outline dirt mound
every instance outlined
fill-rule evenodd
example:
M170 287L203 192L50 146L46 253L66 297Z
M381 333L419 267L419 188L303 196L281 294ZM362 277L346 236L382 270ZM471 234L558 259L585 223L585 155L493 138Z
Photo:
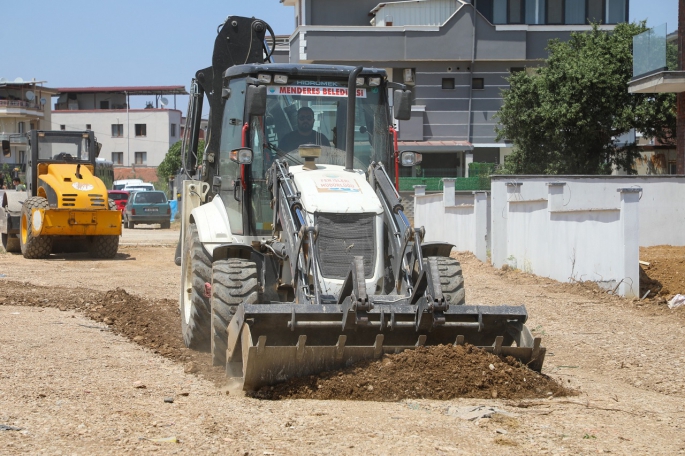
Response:
M432 399L447 400L457 398L493 398L516 399L572 395L573 393L546 376L533 371L510 357L503 359L470 345L462 346L441 345L410 350L397 354L387 355L379 360L362 362L345 369L296 379L270 387L263 387L254 397L269 399L302 399L386 401L395 401L403 399Z
M55 307L63 311L70 310L78 310L95 321L104 323L116 333L124 335L134 342L151 350L156 353L184 364L186 372L196 373L219 385L224 383L226 379L223 369L212 366L210 355L206 353L200 353L186 348L183 342L180 329L178 302L168 299L149 299L130 294L120 288L106 292L102 292L80 288L43 287L30 284L10 281L3 281L3 297L0 297L0 305L15 305L41 307Z
M529 370L512 359L503 359L473 347L436 346L420 348L384 357L380 360L361 363L342 371L301 378L260 391L255 397L272 399L295 398L367 400L372 401L392 401L407 398L449 399L459 397L517 399L565 395L570 393L549 378ZM93 320L106 324L111 330L156 353L184 364L187 373L196 373L218 385L226 384L224 369L212 366L210 355L187 349L183 342L180 329L178 302L168 299L150 299L131 294L120 288L106 292L101 292L82 288L42 287L20 282L4 281L0 305L17 305L43 307L55 307L61 310L78 310Z

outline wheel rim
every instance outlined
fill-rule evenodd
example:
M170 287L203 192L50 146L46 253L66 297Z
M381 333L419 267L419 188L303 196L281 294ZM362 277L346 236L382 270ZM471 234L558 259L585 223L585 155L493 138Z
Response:
M22 243L25 244L27 243L28 233L28 228L29 230L27 217L23 214L22 213L21 220L21 225L20 234Z

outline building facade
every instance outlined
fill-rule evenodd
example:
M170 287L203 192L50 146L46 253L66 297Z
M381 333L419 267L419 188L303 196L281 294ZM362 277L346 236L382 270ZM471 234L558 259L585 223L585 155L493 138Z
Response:
M628 0L473 0L473 3L459 0L426 0L383 2L376 0L280 0L285 6L295 6L295 30L290 37L290 63L332 63L369 66L385 68L391 80L407 84L413 91L412 119L397 123L401 150L415 150L424 153L423 165L410 171L423 177L467 177L469 162L501 163L512 147L507 141L496 141L496 113L502 105L502 91L509 88L508 77L515 71L529 71L547 57L546 45L550 39L568 40L572 31L590 31L592 22L600 22L600 29L609 30L628 19Z
M10 81L0 77L0 139L10 141L10 148L11 152L9 158L0 153L0 172L7 173L13 173L17 168L23 173L27 147L27 140L22 134L34 129L50 129L51 123L51 96L56 93L56 89L44 87L45 81L24 81L20 78Z
M175 108L175 101L168 99L177 94L187 95L184 86L153 86L149 87L103 87L65 88L57 89L56 99L52 116L53 130L93 130L97 139L102 145L100 157L112 161L115 167L155 167L159 165L172 145L181 139L182 112ZM153 96L155 101L149 102L144 109L130 109L130 96Z

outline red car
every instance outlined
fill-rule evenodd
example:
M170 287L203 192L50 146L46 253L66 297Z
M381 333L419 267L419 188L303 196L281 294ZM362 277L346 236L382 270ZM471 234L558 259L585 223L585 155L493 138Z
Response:
M129 192L120 190L108 190L108 195L110 200L114 201L118 210L119 210L123 213L129 197Z

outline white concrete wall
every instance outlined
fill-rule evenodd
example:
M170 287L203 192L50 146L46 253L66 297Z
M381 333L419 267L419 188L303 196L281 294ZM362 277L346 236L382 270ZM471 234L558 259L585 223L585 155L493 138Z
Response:
M573 280L594 281L604 288L614 290L622 296L633 297L639 295L639 253L642 213L645 209L644 193L649 193L653 196L663 182L647 182L626 177L567 177L563 176L527 177L517 176L515 180L510 177L495 177L492 181L492 215L491 230L492 242L491 261L496 268L505 265L564 282ZM669 199L665 193L662 198Z
M521 270L561 281L582 280L594 281L624 296L636 296L639 292L639 247L658 245L685 246L685 176L515 176L493 176L491 200L487 213L486 232L493 265L498 268L506 264ZM474 224L483 217L477 215L477 195L454 194L453 184L446 180L444 193L425 195L424 188L418 188L415 197L414 218L415 226L426 226L426 240L451 242L460 250L472 251L485 261L477 243L483 241Z
M112 152L123 152L123 166L130 166L135 164L135 152L147 152L146 166L155 167L159 165L166 155L171 145L180 140L181 111L168 109L136 109L128 111L128 120L126 110L59 111L53 111L52 116L52 128L56 130L60 129L60 125L65 125L65 130L84 130L87 124L91 125L97 139L102 144L101 157L112 161ZM112 137L112 124L123 124L123 137ZM146 124L146 137L135 137L135 124ZM176 124L175 136L171 136L171 124Z
M482 261L487 261L487 253L489 246L488 228L489 224L489 199L486 192L474 192L454 194L454 179L443 179L445 192L425 195L425 186L415 186L414 207L414 227L422 226L426 229L425 242L438 241L453 243L458 251L472 251Z

